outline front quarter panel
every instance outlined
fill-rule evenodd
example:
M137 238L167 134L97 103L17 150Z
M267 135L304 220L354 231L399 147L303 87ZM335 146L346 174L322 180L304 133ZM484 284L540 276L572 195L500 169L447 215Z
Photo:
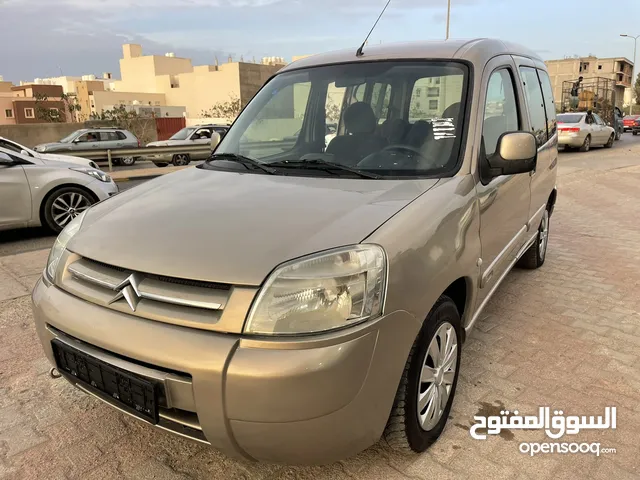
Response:
M86 187L96 179L88 175L74 171L64 167L55 167L33 164L35 165L25 166L25 172L31 188L32 196L32 221L31 225L35 226L40 224L40 208L43 201L49 192L58 187L64 185L77 185Z
M440 295L457 279L464 278L467 284L466 306L472 306L475 302L475 294L479 273L477 262L480 257L479 217L474 178L470 175L460 175L440 182L433 188L418 198L393 217L369 237L364 242L382 245L388 255L389 269L385 313L404 310L419 320L418 328ZM462 320L465 327L470 321L472 308L466 308Z

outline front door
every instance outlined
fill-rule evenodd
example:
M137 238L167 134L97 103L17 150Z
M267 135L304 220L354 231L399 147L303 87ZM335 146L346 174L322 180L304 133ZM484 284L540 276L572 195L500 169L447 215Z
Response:
M530 173L515 175L505 175L494 178L486 184L479 181L476 188L478 193L481 224L480 234L482 249L480 272L481 272L479 301L483 300L492 290L512 263L516 255L526 240L526 226L530 204ZM503 133L528 129L521 105L515 65L511 56L502 56L493 59L487 66L483 75L484 105L480 110L482 125L482 145L480 155L490 156L496 153L498 140Z
M14 227L22 226L31 220L31 212L32 210L30 189L23 166L19 165L8 166L4 165L0 165L0 227L16 226ZM0 150L0 156L10 157Z

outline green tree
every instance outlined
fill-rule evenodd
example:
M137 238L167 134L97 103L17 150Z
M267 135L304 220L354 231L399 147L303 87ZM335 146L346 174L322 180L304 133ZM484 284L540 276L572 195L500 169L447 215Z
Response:
M233 94L231 94L228 101L223 102L219 102L215 104L207 110L202 110L201 115L202 118L223 118L230 124L240 113L243 107L240 98Z
M632 93L632 97L631 102L634 103L634 100L636 105L640 105L640 73L639 73L636 79L634 87Z
M67 117L65 111L69 113L70 122L74 122L76 119L76 112L81 112L81 106L77 103L77 99L74 95L62 93L59 101L63 103L65 112L62 112L57 108L47 106L47 102L51 101L46 94L35 93L35 110L36 118L48 123L57 123L66 122Z

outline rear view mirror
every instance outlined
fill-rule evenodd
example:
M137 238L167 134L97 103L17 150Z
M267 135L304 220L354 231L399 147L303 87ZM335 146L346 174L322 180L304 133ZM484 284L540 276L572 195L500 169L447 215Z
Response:
M496 153L486 158L486 163L489 165L485 176L492 178L503 175L511 175L525 173L535 170L537 158L537 143L536 138L532 133L526 132L509 132L501 135L498 141Z

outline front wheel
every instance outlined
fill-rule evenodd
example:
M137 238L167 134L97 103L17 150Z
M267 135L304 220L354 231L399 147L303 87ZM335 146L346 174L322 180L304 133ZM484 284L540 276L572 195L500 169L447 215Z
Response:
M615 135L612 133L608 141L604 146L606 148L610 148L613 146Z
M49 196L45 203L43 211L44 213L44 222L48 228L57 233L58 233L73 219L95 203L95 199L85 191L77 187L66 187L58 190Z
M582 146L580 147L580 151L583 152L588 152L590 149L591 142L591 138L590 135L587 135Z
M461 357L461 322L459 313L455 304L449 297L443 295L436 302L424 323L412 347L397 391L395 401L383 436L391 447L397 450L407 452L423 452L438 439L444 429L453 401L457 384Z
M526 269L536 269L542 266L545 261L548 244L548 239L550 223L550 219L549 210L545 209L538 231L535 243L524 253L516 265Z
M131 166L135 164L136 162L136 158L131 156L127 157L125 157L121 159L120 158L120 163L125 166Z
M184 166L189 164L190 162L190 158L188 154L177 154L173 156L172 163L175 166Z
M638 133L635 129L632 133L634 136L638 135Z

